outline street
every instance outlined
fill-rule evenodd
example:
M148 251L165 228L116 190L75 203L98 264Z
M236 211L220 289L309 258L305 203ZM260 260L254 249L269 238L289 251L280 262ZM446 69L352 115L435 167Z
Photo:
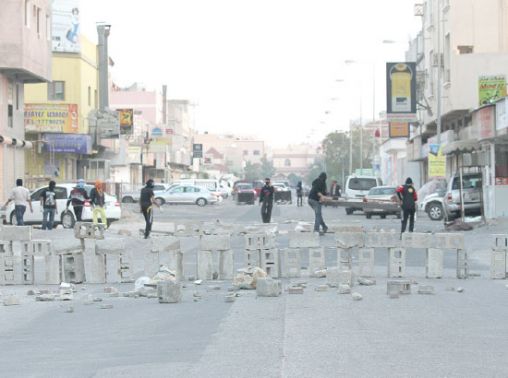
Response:
M185 277L182 303L160 305L156 298L109 297L104 291L104 285L76 285L77 290L71 302L35 302L34 297L25 295L30 286L3 286L2 295L17 293L21 299L21 306L0 306L0 361L7 376L54 377L329 377L347 376L434 377L504 376L508 363L505 357L508 334L505 281L489 280L489 234L501 232L504 224L483 226L465 234L473 278L462 280L455 279L455 257L445 254L445 277L438 280L425 280L424 253L418 250L408 251L408 277L420 284L429 284L435 287L435 295L412 294L391 300L386 294L386 251L376 250L376 286L355 286L352 290L363 294L363 301L353 301L350 295L340 295L332 288L322 292L313 290L327 281L319 278L284 279L283 285L293 282L307 282L303 296L285 293L275 298L256 297L256 291L241 290L234 304L223 300L231 281L217 281L195 286L191 280L195 277L197 237L182 237ZM194 220L219 221L241 227L260 221L260 206L239 206L227 200L215 206L163 206L162 212L156 210L154 230L161 230L171 221ZM112 243L122 237L135 255L136 276L141 276L143 253L150 245L138 233L143 224L134 204L124 206L125 219L113 225L105 235ZM279 223L279 248L287 246L287 233L299 221L312 222L313 214L307 204L300 208L293 205L275 205L272 221ZM346 224L363 224L366 229L398 229L400 221L395 218L366 220L363 214L346 215L343 208L324 208L325 221ZM73 231L59 228L51 232L34 230L34 237L73 241ZM417 220L417 232L442 231L442 224L421 216ZM236 268L243 267L243 236L237 235L232 238ZM336 263L333 234L323 235L321 244L327 247L327 265ZM102 302L85 305L89 294L102 298ZM133 290L134 284L112 285L124 292ZM195 291L202 297L199 301L193 301ZM100 309L103 304L112 304L112 309ZM129 230L133 236L118 236ZM66 312L71 305L74 312Z

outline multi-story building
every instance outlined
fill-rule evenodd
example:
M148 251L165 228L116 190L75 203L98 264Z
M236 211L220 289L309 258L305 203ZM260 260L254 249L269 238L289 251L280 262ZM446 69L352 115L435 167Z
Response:
M187 100L169 99L166 105L167 118L165 127L170 136L170 149L167 163L171 170L171 179L176 180L184 177L189 174L189 171L192 164L192 145L194 133L192 125L193 121L193 114L192 109L193 105Z
M25 167L25 149L33 144L25 142L24 113L25 103L24 83L42 83L51 80L51 2L47 0L6 0L1 2L0 21L0 202L4 201L10 190L15 184L16 178L25 178L27 174Z
M273 149L272 154L272 160L277 176L282 176L286 178L292 174L301 177L305 177L310 170L318 155L317 147L307 144L303 144L299 145L291 145L286 148Z

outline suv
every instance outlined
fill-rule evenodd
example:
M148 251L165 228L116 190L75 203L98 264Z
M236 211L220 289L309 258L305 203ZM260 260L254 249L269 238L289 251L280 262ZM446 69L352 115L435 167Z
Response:
M481 213L481 202L482 180L482 173L464 173L462 181L463 185L462 198L463 198L465 215L473 214L477 215ZM454 218L462 216L461 215L460 183L458 174L455 174L449 181L447 192L445 198L445 204L446 212L449 218Z
M442 220L444 216L444 203L447 190L447 182L443 179L434 179L423 185L418 191L418 207L420 211L425 211L431 220L436 221Z
M352 203L362 203L363 199L373 187L380 186L382 185L381 179L374 176L358 176L354 175L352 176L348 176L344 190L343 195L346 201ZM350 207L346 207L346 214L351 215L356 210L360 210L364 209L360 206L356 207L353 205Z

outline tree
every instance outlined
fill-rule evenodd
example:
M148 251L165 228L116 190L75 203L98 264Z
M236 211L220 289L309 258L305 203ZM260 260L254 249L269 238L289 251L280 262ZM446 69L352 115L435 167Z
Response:
M276 170L275 169L272 161L269 161L266 156L265 154L261 159L261 161L260 172L262 177L258 178L263 179L267 177L270 178L274 175Z
M261 175L261 165L257 163L255 164L250 163L252 162L247 162L244 168L244 178L247 180L256 180L260 179Z

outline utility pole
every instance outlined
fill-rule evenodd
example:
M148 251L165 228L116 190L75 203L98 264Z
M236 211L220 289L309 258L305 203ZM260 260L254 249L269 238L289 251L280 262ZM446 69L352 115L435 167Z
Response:
M111 25L99 24L97 25L98 39L99 70L99 108L100 112L104 112L109 106L108 74L109 61L108 48L108 39L110 32Z
M441 55L442 57L441 40L441 31L442 27L441 22L441 0L438 0L437 5L438 9L437 16L437 41L438 39L437 48L437 62L438 60L437 69L437 104L436 108L437 112L436 130L437 134L437 144L440 145L441 141L441 131L442 127L441 122L441 116L442 108L441 110L442 96L442 71L441 67L442 63Z

